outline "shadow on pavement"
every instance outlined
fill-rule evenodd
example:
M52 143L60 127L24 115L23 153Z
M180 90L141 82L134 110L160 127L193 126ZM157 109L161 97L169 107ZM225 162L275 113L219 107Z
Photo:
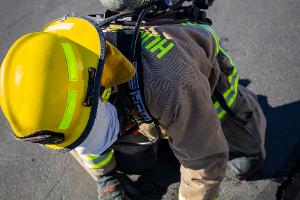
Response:
M263 96L258 97L260 103L262 106L267 118L268 122L265 145L267 153L267 158L263 169L266 174L273 176L278 176L287 175L291 170L296 163L296 162L300 157L300 148L299 144L300 140L300 122L299 118L300 108L300 101L291 103L273 108L267 103L267 98Z
M300 108L300 101L295 102L276 107L273 107L269 105L267 97L265 96L258 95L258 100L266 116L267 120L267 128L265 140L265 144L267 155L265 162L261 171L265 175L259 179L266 178L272 178L289 175L300 158L300 122L299 118ZM246 86L252 81L248 80L241 80L240 83L241 85Z
M157 200L162 199L164 195L176 195L173 197L169 196L164 198L169 199L176 199L178 192L178 187L169 188L174 183L178 183L180 180L180 174L179 169L180 165L179 163L173 154L169 146L167 141L163 140L165 141L160 142L158 149L158 162L156 166L152 169L142 174L135 182L135 184L146 197L142 198L144 200ZM171 192L171 190L175 190Z

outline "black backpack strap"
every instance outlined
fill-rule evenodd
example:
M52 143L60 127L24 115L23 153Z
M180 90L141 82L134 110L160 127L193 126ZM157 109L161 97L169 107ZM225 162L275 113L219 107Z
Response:
M141 47L140 34L137 43L137 47L136 51L137 53L136 60L133 60L132 62L135 68L136 72L136 73L133 79L128 82L129 95L131 96L132 101L135 106L139 116L137 120L140 122L145 122L150 123L154 121L154 119L146 105L143 86L143 72L141 60Z
M140 123L141 122L151 123L151 122L155 121L148 108L146 105L144 94L143 85L143 71L141 61L141 46L140 35L139 35L137 43L136 56L136 60L132 60L131 57L132 30L128 29L126 30L120 30L113 32L107 32L107 38L109 42L116 46L118 50L122 52L125 56L127 58L132 62L135 68L136 73L133 79L128 82L127 92L137 112L136 120Z

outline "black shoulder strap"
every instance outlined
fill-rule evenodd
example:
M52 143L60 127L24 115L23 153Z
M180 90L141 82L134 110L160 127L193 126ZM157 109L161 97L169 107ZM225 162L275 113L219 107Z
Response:
M136 73L133 79L129 81L128 85L129 91L129 93L132 99L133 103L136 107L139 117L138 121L150 123L154 121L154 119L146 105L144 93L143 71L142 67L141 58L141 46L140 35L139 35L137 47L136 52L137 50L137 60L133 61L133 64L136 70Z
M128 82L128 94L131 100L133 105L134 105L138 115L136 119L139 122L143 122L150 123L154 121L154 119L150 113L149 109L146 105L145 100L143 88L143 72L141 62L141 58L140 51L141 53L141 48L140 35L137 43L137 60L133 61L130 59L131 55L131 50L132 30L118 30L120 31L110 32L106 33L107 40L117 47L119 51L121 51L133 64L135 68L136 73L133 79Z

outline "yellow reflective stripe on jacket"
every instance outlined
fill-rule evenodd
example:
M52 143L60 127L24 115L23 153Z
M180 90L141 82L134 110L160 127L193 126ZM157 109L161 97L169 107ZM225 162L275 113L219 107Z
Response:
M239 78L237 74L237 69L233 64L233 70L230 76L228 76L228 80L231 85L226 91L222 94L226 102L229 107L232 107L236 99L238 91L238 86ZM216 109L218 116L219 119L223 119L225 116L227 112L223 109L218 101L217 101L215 102L214 103L214 108ZM226 51L222 50L223 51L225 52ZM228 59L230 58L231 60L230 56Z
M228 59L229 63L233 68L232 74L228 76L228 80L231 85L226 91L222 94L228 106L231 107L234 103L236 99L238 91L238 86L239 78L237 75L237 68L233 62L232 58L229 55L220 45L219 43L216 47L219 51L217 51L217 55L220 52ZM216 101L214 104L214 108L217 110L219 119L223 119L225 116L227 112L222 108L221 107L220 103ZM221 42L219 38L213 29L208 25L201 25L201 27L202 27L213 35L215 41Z
M229 55L221 46L219 43L220 43L220 39L219 38L213 29L208 25L200 25L198 26L202 28L209 32L213 37L216 44L216 54L218 55L220 52L228 59L229 63L233 68L232 74L228 76L228 80L231 86L222 94L228 106L231 107L234 103L236 99L238 91L238 86L239 78L237 74L237 68L233 62L232 58ZM214 102L214 107L217 111L218 117L220 120L224 118L227 112L223 109L218 101Z
M195 26L203 29L211 34L214 40L214 42L216 46L216 56L217 54L222 53L226 58L229 62L229 63L233 68L233 70L231 74L227 77L230 84L230 87L222 94L228 106L228 107L232 107L236 99L238 91L238 86L239 78L237 74L237 68L232 59L226 51L221 47L220 43L220 39L216 33L211 27L211 26L204 24L200 24L188 22L189 23L184 23L183 25L191 26ZM213 107L214 105L215 110L217 111L218 117L220 120L224 118L227 113L221 106L219 102L215 101Z
M95 169L103 167L109 163L113 158L113 150L108 150L103 153L99 155L86 155L80 154L81 158L82 158L84 163L88 168Z
M218 55L220 49L219 44L220 46L220 40L215 31L208 25L201 25L202 29L203 28L212 34L213 37L216 45L216 55Z
M216 54L217 56L219 52L219 48L220 40L216 33L210 26L205 24L201 24L189 22L185 23L182 23L182 25L191 26L198 27L203 29L212 35L212 37L213 37L216 48Z

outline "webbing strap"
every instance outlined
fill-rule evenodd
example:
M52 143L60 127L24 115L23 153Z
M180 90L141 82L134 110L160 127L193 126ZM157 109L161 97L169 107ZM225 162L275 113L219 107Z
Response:
M136 70L135 76L128 83L128 92L137 112L138 116L137 120L141 122L152 122L154 118L152 116L147 106L146 105L143 93L143 73L141 67L141 58L140 54L141 50L141 43L144 42L140 40L142 36L139 36L137 46L136 53L137 51L137 60L132 61L134 66ZM126 40L124 36L126 34L122 31L119 31L119 33L118 37L121 37L119 41L123 41L121 42L117 42L117 46L120 51L125 55L130 55L131 49L127 47L130 47L131 41L127 35Z

